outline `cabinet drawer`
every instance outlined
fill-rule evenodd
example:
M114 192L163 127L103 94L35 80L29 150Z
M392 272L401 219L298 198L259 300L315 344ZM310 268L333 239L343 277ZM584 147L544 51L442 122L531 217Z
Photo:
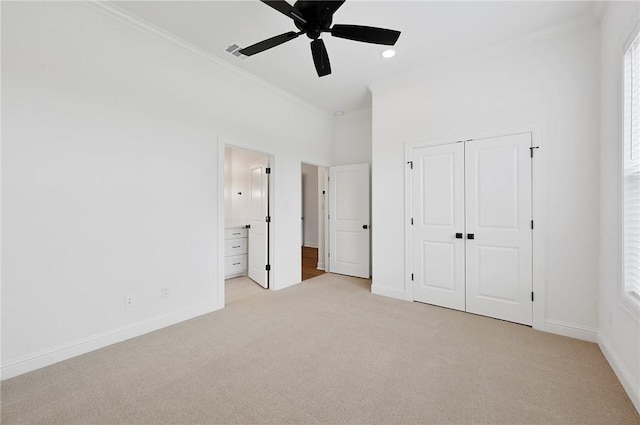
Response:
M225 239L246 238L247 236L247 229L245 228L233 227L235 228L226 228L225 231Z
M225 258L225 276L230 276L246 274L247 268L247 254L242 254L244 255L239 255Z
M240 239L231 239L225 240L225 256L233 256L247 253L247 244L248 238L242 238Z

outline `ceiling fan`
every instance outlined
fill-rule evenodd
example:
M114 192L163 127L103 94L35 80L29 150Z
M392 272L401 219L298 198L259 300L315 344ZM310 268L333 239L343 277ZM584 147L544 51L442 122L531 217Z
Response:
M239 52L247 56L251 56L294 39L303 34L307 35L311 40L311 51L317 73L319 77L331 74L331 66L323 40L319 38L321 34L327 32L336 37L375 44L394 45L400 35L399 31L375 27L337 24L331 26L334 13L341 7L345 0L339 1L312 1L298 0L293 6L283 0L268 1L260 0L264 3L293 20L296 26L300 31L296 32L292 31L275 36L242 49Z

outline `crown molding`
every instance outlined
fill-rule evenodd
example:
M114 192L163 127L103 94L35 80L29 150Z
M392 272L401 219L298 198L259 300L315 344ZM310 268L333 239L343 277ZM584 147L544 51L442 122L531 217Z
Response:
M590 13L598 22L600 22L604 16L610 4L610 1L598 1L594 3Z
M244 70L222 60L204 49L200 48L171 32L157 26L132 13L117 6L112 2L108 1L92 0L81 0L82 3L91 7L108 16L155 38L171 44L211 62L227 70L237 74L276 93L281 97L317 113L330 117L331 113L320 108L296 96L285 90L262 79Z

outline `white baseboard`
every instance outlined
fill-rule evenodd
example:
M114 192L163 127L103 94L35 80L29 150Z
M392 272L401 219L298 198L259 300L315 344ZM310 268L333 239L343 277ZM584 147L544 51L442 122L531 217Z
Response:
M14 360L2 363L0 375L3 380L7 379L77 356L132 338L217 310L221 308L215 303L208 303L138 322L130 325L84 338Z
M640 413L640 383L634 382L632 375L621 361L607 339L600 333L598 336L598 344L602 352L612 368L638 412Z
M406 299L405 292L400 290L385 288L377 286L375 284L371 286L371 292L374 294L388 297L398 299L405 301Z
M313 248L317 249L319 248L317 242L316 244L312 243L305 243L304 242L303 247Z
M546 320L544 331L556 334L592 342L597 342L598 333L597 329L565 322L553 320Z
M318 262L317 267L318 270L323 270L324 272L325 268L325 262Z

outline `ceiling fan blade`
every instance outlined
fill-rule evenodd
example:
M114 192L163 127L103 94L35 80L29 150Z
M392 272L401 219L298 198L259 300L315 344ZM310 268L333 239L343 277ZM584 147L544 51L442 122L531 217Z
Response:
M300 12L287 2L283 0L260 0L264 3L283 14L298 22L303 25L307 23L307 21Z
M322 13L321 15L323 18L331 16L344 4L345 0L331 0L327 1L317 1L317 3L322 4Z
M324 43L322 39L315 39L311 41L311 49L314 62L317 73L319 77L325 76L331 74L331 68L330 63L326 49Z
M271 48L275 47L288 41L292 40L296 38L304 32L299 32L297 33L292 31L286 33L275 36L252 45L244 48L239 51L242 54L246 56L251 56Z
M345 25L337 24L328 30L333 36L363 42L388 45L394 45L400 35L399 31L381 28L356 25Z

